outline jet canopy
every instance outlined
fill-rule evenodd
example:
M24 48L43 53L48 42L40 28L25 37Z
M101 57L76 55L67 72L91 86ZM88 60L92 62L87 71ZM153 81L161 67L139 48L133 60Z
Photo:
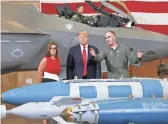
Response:
M86 16L79 14L77 14L81 17L82 23L87 24L94 27L124 27L122 26L129 23L127 22L131 22L131 26L133 26L135 21L125 13L119 9L115 7L111 4L106 2L100 2L101 4L101 6L96 6L93 2L89 1L87 1L85 2L91 6L97 13L101 13L100 14L92 16ZM56 8L59 17L62 17L66 19L71 19L74 14L76 14L68 4L63 4L65 5L57 5ZM105 7L112 9L118 14L122 15L124 17L121 17L121 16L106 12L102 9Z

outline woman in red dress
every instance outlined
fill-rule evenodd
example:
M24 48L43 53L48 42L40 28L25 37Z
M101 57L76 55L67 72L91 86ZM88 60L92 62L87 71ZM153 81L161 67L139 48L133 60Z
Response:
M41 61L39 65L38 72L38 78L39 82L45 83L46 82L59 81L59 76L61 69L61 61L58 55L58 51L56 43L53 42L48 44L48 48L46 54L46 55ZM43 124L47 124L48 123L47 120L43 120Z
M38 72L38 76L39 82L43 82L41 83L55 81L57 80L57 81L59 80L59 76L61 69L61 61L58 55L58 51L56 43L53 42L48 44L48 48L46 54L46 55L41 61L39 65Z

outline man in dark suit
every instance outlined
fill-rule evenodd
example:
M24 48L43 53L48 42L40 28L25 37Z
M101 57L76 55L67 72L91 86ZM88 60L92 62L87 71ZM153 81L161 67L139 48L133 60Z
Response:
M88 45L88 34L85 30L84 32L80 32L78 36L80 43L80 44L70 48L69 53L67 59L67 64L66 69L67 79L73 79L77 76L78 79L92 79L101 78L101 64L99 63L95 63L97 62L93 59L92 58L90 54L90 50L91 48L95 50L96 53L99 53L98 48L94 47L95 46Z

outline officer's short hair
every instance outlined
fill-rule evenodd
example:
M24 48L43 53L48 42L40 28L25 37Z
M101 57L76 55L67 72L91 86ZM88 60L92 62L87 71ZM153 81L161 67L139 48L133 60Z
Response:
M107 31L106 33L110 32L111 33L115 36L116 36L116 33L113 31Z
M83 4L77 4L76 9L79 9L80 7L84 7Z

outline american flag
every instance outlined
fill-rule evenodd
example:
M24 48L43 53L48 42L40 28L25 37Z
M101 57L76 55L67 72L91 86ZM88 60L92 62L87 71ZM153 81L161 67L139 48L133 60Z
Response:
M137 22L136 27L140 27L141 28L159 33L166 35L168 35L168 0L125 0L111 0L110 3L121 10L128 14L131 14L132 16L136 21ZM57 15L56 6L58 5L62 5L66 3L71 7L73 11L76 11L76 5L80 3L84 5L85 11L84 9L84 14L91 15L97 13L83 0L41 0L40 2L41 8L41 12L44 13L52 15ZM101 4L99 0L92 0L92 1L96 6L100 6ZM115 13L114 11L109 9L105 7L104 9L106 12Z

